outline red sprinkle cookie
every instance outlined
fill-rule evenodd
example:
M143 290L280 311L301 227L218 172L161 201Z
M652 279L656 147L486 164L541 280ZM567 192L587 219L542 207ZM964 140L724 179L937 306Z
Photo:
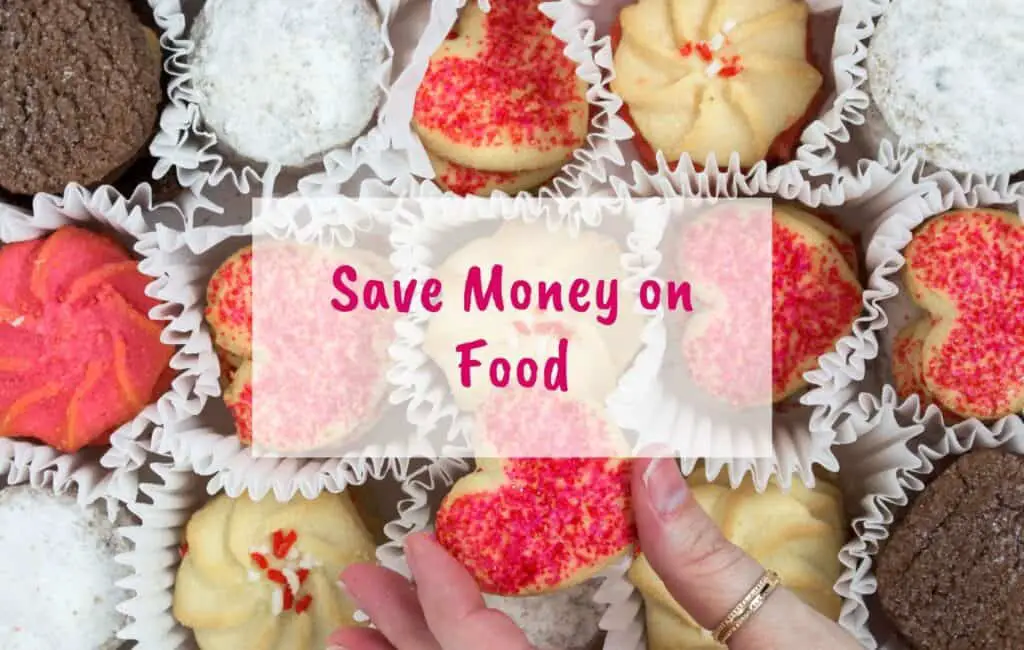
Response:
M244 359L252 356L252 246L240 250L227 259L216 271L210 281L207 290L207 305L205 316L214 334L214 344L231 354Z
M0 249L0 436L36 438L59 450L70 453L90 445L106 444L112 431L131 420L169 386L169 362L174 350L160 341L163 326L149 319L148 312L159 303L145 295L145 288L152 280L138 271L137 263L124 248L107 238L79 228L65 226L44 240L6 245Z
M625 101L624 113L637 135L638 148L646 164L651 164L660 150L670 164L687 155L701 165L712 153L719 164L725 164L734 152L745 169L760 161L783 162L792 158L802 130L821 100L822 76L810 61L809 9L803 0L708 0L701 2L672 2L668 0L639 0L623 9L612 33L615 74L610 86Z
M467 3L454 30L434 55L415 99L413 123L433 161L439 178L452 190L479 193L498 188L508 191L535 186L552 177L585 141L589 117L585 83L576 76L574 63L563 54L564 44L551 33L552 23L531 0L504 0L495 3L486 15L475 3ZM483 177L473 177L469 170L484 172Z
M931 395L939 405L961 416L994 419L1024 410L1024 284L1024 225L1018 215L996 210L963 210L946 213L931 219L916 232L904 253L906 259L905 282L911 296L931 317L925 321L928 331L921 334L920 364L925 396Z
M852 324L862 311L862 289L853 270L829 235L830 227L810 214L789 205L780 205L775 208L772 236L773 246L772 272L773 276L773 373L775 402L783 401L806 385L803 374L814 368L819 357L833 349L840 338L851 331Z
M630 462L622 458L487 458L479 458L476 472L458 481L443 501L436 518L437 540L474 575L484 592L502 595L526 595L552 591L586 581L628 550L635 540L630 504ZM524 436L566 440L604 438L613 444L619 433L605 418L602 409L549 392L496 390L477 414L477 423L486 438L496 440Z

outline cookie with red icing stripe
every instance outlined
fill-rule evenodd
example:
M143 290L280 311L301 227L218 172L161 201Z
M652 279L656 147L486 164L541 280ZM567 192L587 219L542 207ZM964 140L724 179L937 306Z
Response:
M468 189L464 193L482 193L488 185L526 190L551 178L584 142L589 120L585 82L576 76L574 63L563 54L564 44L551 33L552 22L540 12L538 4L529 0L503 0L484 13L476 3L467 3L454 30L433 56L415 99L413 124L426 149L436 159L457 167L434 164L438 177L462 174L462 180L454 184L453 190ZM483 173L483 177L474 177L469 170Z
M89 445L104 444L113 430L131 420L169 386L172 347L161 343L162 326L147 315L159 303L144 293L151 279L141 273L128 251L109 238L75 227L64 227L42 240L5 245L0 250L0 436L36 438L59 450L71 453Z
M1024 312L1019 308L1024 302L1024 225L1018 215L998 210L980 209L953 211L933 218L918 229L905 251L905 283L911 296L930 316L922 324L920 358L920 374L926 395L931 395L940 406L961 416L994 419L1024 410Z
M502 595L524 595L547 592L578 584L594 575L629 550L635 539L630 502L630 463L624 456L620 431L607 419L601 406L552 392L536 390L494 390L476 414L476 439L479 459L476 472L459 480L441 504L436 519L437 540L470 571L485 592ZM544 449L551 458L521 457L523 449ZM552 449L552 444L565 445L560 449Z

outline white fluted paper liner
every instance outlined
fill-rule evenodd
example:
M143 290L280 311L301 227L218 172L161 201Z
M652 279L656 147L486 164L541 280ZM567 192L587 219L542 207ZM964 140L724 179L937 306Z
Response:
M540 3L540 10L556 22L552 32L565 43L564 54L575 63L577 76L588 83L586 98L591 108L590 128L584 146L574 152L573 157L556 177L544 184L538 192L541 197L562 196L581 192L592 183L605 182L607 167L622 163L615 140L629 139L631 132L611 119L617 108L616 99L607 87L608 79L594 59L592 49L585 35L565 26L574 19L564 15L566 5L558 2ZM433 182L422 184L419 179L434 179L435 175L422 142L411 126L416 93L426 73L430 58L441 45L457 21L459 11L469 0L434 0L430 5L429 16L419 16L424 23L417 43L409 56L409 60L391 88L392 97L384 109L388 122L395 127L391 135L394 148L408 153L409 170L413 176L398 176L391 190L399 196L420 196L423 191L428 196L440 191ZM478 3L487 12L488 4L482 0Z
M840 4L837 0L810 1L814 62L824 77L825 88L831 90L817 117L804 128L794 160L770 169L763 160L745 171L741 167L738 154L733 153L727 161L718 161L713 154L703 161L695 161L684 155L677 164L666 161L661 151L657 153L658 166L656 171L663 174L680 173L692 179L702 178L704 182L728 178L743 178L750 182L755 178L767 176L773 185L801 171L813 176L824 176L815 182L829 182L828 175L841 171L838 152L850 139L849 126L854 123L863 107L858 106L858 94L841 91L842 60L832 61L833 38ZM586 68L589 76L601 80L603 106L608 109L605 130L611 135L603 143L601 156L595 161L607 168L599 171L592 167L587 172L601 181L609 175L630 175L632 168L644 168L632 142L634 131L620 115L624 102L608 86L614 75L614 54L609 33L621 9L633 0L560 0L542 5L544 12L556 19L555 34L571 43L584 45L592 51ZM705 175L702 170L717 170L720 174ZM627 169L609 169L609 164Z
M161 31L160 43L168 53L165 69L171 79L168 85L169 102L160 117L160 129L150 145L150 154L157 159L153 177L159 178L173 172L182 186L192 188L199 194L207 194L225 181L238 193L247 194L285 179L301 183L306 175L324 170L348 177L354 172L353 161L362 157L390 156L389 167L401 166L399 157L388 153L393 131L408 128L401 124L392 125L386 108L392 101L391 79L395 48L392 38L398 11L409 0L373 0L381 18L381 33L386 55L377 72L377 81L382 91L381 104L367 131L348 146L330 151L323 156L321 163L304 170L283 169L278 164L254 165L232 159L217 149L217 136L204 126L193 84L193 73L189 58L196 47L188 32L202 4L186 0L151 0L156 22Z
M255 456L251 448L237 439L234 423L221 399L211 399L208 408L194 417L171 422L153 431L153 451L169 455L209 480L210 491L223 490L233 498L245 491L259 499L271 491L278 500L286 500L299 493L310 499L324 490L340 491L346 486L391 474L403 477L408 470L410 459L417 457L433 458L446 452L411 439L411 447L399 449L393 443L368 445L365 449L331 458L308 458ZM258 219L255 225L198 227L185 232L174 232L161 227L156 233L161 253L167 257L173 284L167 290L192 298L188 311L181 316L199 333L190 349L194 354L198 383L210 397L221 397L220 367L204 315L207 284L219 265L233 253L252 243L253 232L264 222ZM381 215L389 212L383 210L378 214L361 213L345 224L333 223L330 231L340 245L349 246L386 235L386 226ZM367 435L370 440L378 427L406 427L412 435L415 428L409 421L403 401L390 394L383 416ZM326 222L312 221L307 228L318 228Z
M868 46L878 22L893 0L847 0L843 5L837 23L833 50L836 91L839 96L844 98L844 115L852 133L850 155L874 159L881 148L892 154L898 150L903 156L911 153L889 129L881 115L873 104L870 96L866 63ZM1011 174L983 174L942 170L929 163L922 163L928 174L933 175L946 191L953 191L958 188L965 193L981 190L1004 194L1012 190Z
M913 231L929 218L950 210L977 208L1003 209L1024 216L1024 192L1019 186L1003 192L981 184L969 188L945 182L948 172L936 172L922 176L917 186L924 191L913 203L904 204L903 209L882 216L867 249L867 264L873 278L878 278L883 300L876 302L884 327L878 341L878 358L872 383L892 394L896 394L892 371L892 343L900 329L923 313L905 292L901 275L905 262L902 252L913 236ZM960 436L977 435L981 430L998 435L1024 426L1024 414L1012 414L990 424L974 419L947 423L936 405L922 405L917 395L906 398L908 408L914 408L919 423L933 416ZM905 149L895 152L884 146L879 153L891 164L911 171L914 177L920 177L925 167L918 156ZM870 414L875 402L870 396L862 395L846 410L862 420ZM852 429L845 432L847 437L857 435ZM881 394L877 388L872 393Z
M846 482L863 484L863 496L860 500L859 515L853 523L857 538L843 548L840 558L845 568L836 589L844 598L841 622L867 648L883 647L892 650L908 650L882 615L877 612L873 600L877 585L873 572L875 556L888 536L890 527L899 514L927 484L944 459L961 455L975 449L999 448L1024 455L1024 427L1018 419L993 428L979 427L955 429L943 425L938 410L922 415L912 400L900 402L892 389L886 386L879 396L863 394L860 399L866 413L856 421L862 435L856 443L840 450Z
M873 270L864 283L864 311L832 351L820 357L818 367L804 376L811 386L800 398L801 407L775 418L773 434L774 456L769 458L708 458L704 468L710 480L726 470L734 487L749 472L760 489L773 474L784 487L795 477L812 486L816 463L834 472L838 467L832 445L852 442L857 436L846 423L848 411L879 352L878 334L888 325L882 303L895 295L889 269ZM858 174L842 183L811 185L794 168L781 168L770 174L763 170L752 175L729 174L715 170L691 174L681 168L670 174L654 174L634 165L631 178L611 178L612 192L623 201L633 197L710 197L721 198L766 197L793 200L811 209L821 209L834 215L846 231L867 243L879 224L901 215L919 213L929 197L934 201L939 194L934 184L915 182L915 161L891 160L863 165ZM700 430L689 407L669 387L661 374L670 326L661 314L654 319L658 332L645 337L645 347L623 379L614 399L609 402L619 425L638 431ZM638 220L636 228L646 236L633 238L642 243L641 256L661 263L663 250L674 243L664 241L666 228L649 220ZM683 467L688 474L696 465L697 458L686 458ZM708 435L736 437L733 431L714 431ZM868 247L868 260L877 260L877 248ZM654 275L668 273L668 269L656 268Z
M100 453L100 464L110 472L113 492L120 494L135 494L135 473L145 462L149 438L155 426L182 418L201 410L209 393L202 387L195 349L199 336L188 314L193 298L168 289L177 280L168 271L154 231L147 223L147 213L142 207L106 192L92 193L78 186L69 186L60 202L37 199L33 215L0 211L0 244L41 238L66 225L77 225L98 227L110 232L139 257L139 271L155 279L147 288L147 294L162 302L149 313L151 320L167 322L161 337L163 343L178 347L169 364L177 373L169 391L113 433L108 450L86 449L71 455L63 455L42 444L0 439L0 450L21 455L32 454L63 466L73 466Z

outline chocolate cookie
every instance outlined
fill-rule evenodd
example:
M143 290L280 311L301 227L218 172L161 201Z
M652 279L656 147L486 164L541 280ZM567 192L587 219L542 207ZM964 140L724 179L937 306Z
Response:
M909 646L917 650L1009 650L1024 647L1024 458L1007 452L986 450L966 454L941 474L918 496L901 522L895 525L890 538L877 560L878 593L883 610Z
M155 128L162 95L160 47L155 35L144 28L127 0L4 0L0 5L0 97L0 187L13 194L60 193L69 182L87 185L112 181L126 168L146 145Z

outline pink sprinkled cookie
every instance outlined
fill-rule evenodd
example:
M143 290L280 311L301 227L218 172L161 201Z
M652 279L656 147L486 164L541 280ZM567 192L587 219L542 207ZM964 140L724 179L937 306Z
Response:
M819 357L834 348L840 338L851 331L852 324L862 311L862 289L855 272L835 242L843 244L835 235L836 230L820 219L791 205L779 205L774 208L772 235L772 264L773 284L772 305L774 402L780 402L807 385L803 375L816 366Z
M229 257L215 272L207 287L207 307L205 313L206 319L213 331L216 345L236 357L247 358L252 356L252 246L247 246Z
M743 407L782 402L807 385L802 375L815 367L818 357L832 349L840 337L849 332L861 309L861 288L849 258L856 265L855 247L848 236L822 219L793 205L775 204L769 220L768 210L727 204L711 210L687 226L682 234L679 258L684 261L682 272L692 283L696 297L707 306L686 322L681 349L694 381L711 394L735 406ZM766 244L770 227L771 247Z
M940 406L961 416L994 419L1024 410L1024 314L1020 307L1024 302L1024 225L1018 215L998 210L979 209L949 212L931 219L916 231L904 254L906 260L905 283L911 296L930 315L922 324L920 361L924 395L931 395Z
M459 480L443 501L436 518L437 540L474 575L484 592L501 595L525 595L549 592L587 581L628 550L636 540L630 505L630 461L620 457L498 458L496 454L479 458L476 472ZM607 444L609 449L621 449L620 431L606 419L602 407L546 391L495 390L476 414L477 434L501 452L503 440L516 439L528 445L530 437Z

